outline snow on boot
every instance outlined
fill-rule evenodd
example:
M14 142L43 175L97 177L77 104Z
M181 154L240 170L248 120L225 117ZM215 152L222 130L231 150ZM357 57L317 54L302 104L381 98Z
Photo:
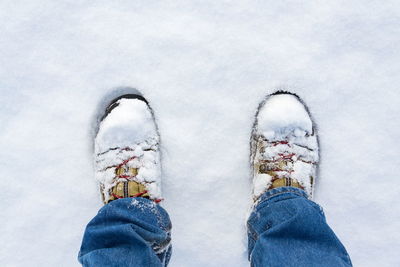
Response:
M316 130L307 108L300 98L295 94L280 91L268 96L260 105L256 114L256 118L251 137L251 164L253 168L253 198L255 201L266 191L277 187L290 186L302 189L312 198L315 179L317 172L319 157L319 150Z
M161 197L160 182L161 167L160 163L159 140L159 135L152 111L147 102L143 97L139 95L130 94L121 96L113 100L106 110L105 114L100 123L98 132L95 138L95 177L99 181L104 203L106 204L111 201L119 198L134 197L144 197L159 202Z

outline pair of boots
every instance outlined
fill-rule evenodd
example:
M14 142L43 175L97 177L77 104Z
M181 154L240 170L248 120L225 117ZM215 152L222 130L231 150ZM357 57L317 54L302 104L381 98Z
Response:
M161 177L160 138L152 109L144 97L137 94L127 94L114 99L107 108L101 120L95 140L95 175L100 184L101 193L105 204L120 198L135 197L145 197L158 203L162 200L160 183ZM266 191L277 187L290 186L304 190L310 199L312 198L319 157L316 130L307 108L297 95L286 92L279 91L265 98L259 106L251 135L251 152L250 159L253 176L253 186L252 195L254 202Z

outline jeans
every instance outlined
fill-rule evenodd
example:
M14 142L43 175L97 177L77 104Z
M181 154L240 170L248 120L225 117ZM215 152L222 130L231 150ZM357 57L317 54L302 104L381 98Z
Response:
M270 266L322 266L326 267L335 266L352 266L350 259L344 247L327 224L322 209L315 203L307 199L305 192L299 189L291 187L282 187L267 191L260 197L247 222L248 236L248 253L251 266L261 267ZM151 201L144 198L127 198L115 200L104 206L86 228L78 258L83 266L136 266L140 267L159 266L167 266L171 255L170 234L171 224L167 213L163 208Z
M139 197L140 198L126 198L115 200L101 208L97 215L90 221L86 228L78 258L80 262L83 266L113 266L117 267L130 266L144 267L157 266L165 266L168 264L171 254L170 236L171 224L168 214L163 208L148 199Z
M344 247L326 222L324 214L321 207L315 203L307 199L307 195L304 191L297 188L289 187L280 187L268 191L261 196L251 214L247 223L248 235L248 253L251 266L322 266L326 267L337 266L352 266L351 261Z

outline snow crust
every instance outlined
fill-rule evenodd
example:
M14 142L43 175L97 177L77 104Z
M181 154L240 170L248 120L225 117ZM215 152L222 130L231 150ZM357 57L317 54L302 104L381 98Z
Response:
M400 1L379 1L133 1L45 1L0 1L0 178L2 208L0 266L79 266L76 259L85 226L102 205L97 183L94 178L93 157L94 122L99 111L113 98L127 91L115 87L128 86L140 89L154 110L160 132L163 169L162 183L163 205L169 213L173 224L172 234L173 252L171 266L223 266L236 267L247 266L245 221L251 202L251 179L249 159L249 138L257 106L264 97L278 89L286 89L298 94L308 105L317 123L321 150L321 160L314 198L324 209L328 222L349 252L355 267L400 266L398 254L400 250L399 154L400 72L399 33Z
M120 147L133 147L135 144L144 140L157 139L158 137L155 124L151 113L145 102L137 99L122 99L117 101L118 106L112 110L102 122L95 140L95 153L102 153L111 148Z
M273 177L267 174L261 173L256 175L255 175L253 179L253 194L255 198L258 198L260 196L271 186Z
M258 117L258 132L271 141L278 140L282 140L289 135L293 135L295 137L303 137L307 134L312 134L312 122L304 106L295 96L288 94L280 94L269 97L260 111Z

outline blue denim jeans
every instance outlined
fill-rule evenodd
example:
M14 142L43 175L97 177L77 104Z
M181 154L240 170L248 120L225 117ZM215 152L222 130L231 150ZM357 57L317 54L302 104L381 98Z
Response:
M263 194L254 208L248 220L248 249L251 266L261 267L272 266L309 266L352 266L350 259L344 247L327 224L321 208L315 203L307 199L306 194L302 190L291 187L273 189ZM83 266L135 266L139 267L160 266L167 266L171 255L170 234L171 225L168 215L165 210L155 203L144 198L128 198L115 200L104 206L86 228L78 258Z
M344 247L328 225L321 207L308 199L304 191L293 187L281 187L267 191L261 196L257 204L254 208L247 222L248 236L248 253L251 266L283 266L287 267L292 266L305 266L309 267L314 266L334 267L341 266L352 266L351 261Z
M145 198L125 198L113 201L101 208L97 215L90 221L86 228L78 258L80 262L83 266L94 266L98 267L107 266L111 267L138 266L136 267L165 266L168 264L171 254L170 236L171 224L168 214L163 208L151 201Z

